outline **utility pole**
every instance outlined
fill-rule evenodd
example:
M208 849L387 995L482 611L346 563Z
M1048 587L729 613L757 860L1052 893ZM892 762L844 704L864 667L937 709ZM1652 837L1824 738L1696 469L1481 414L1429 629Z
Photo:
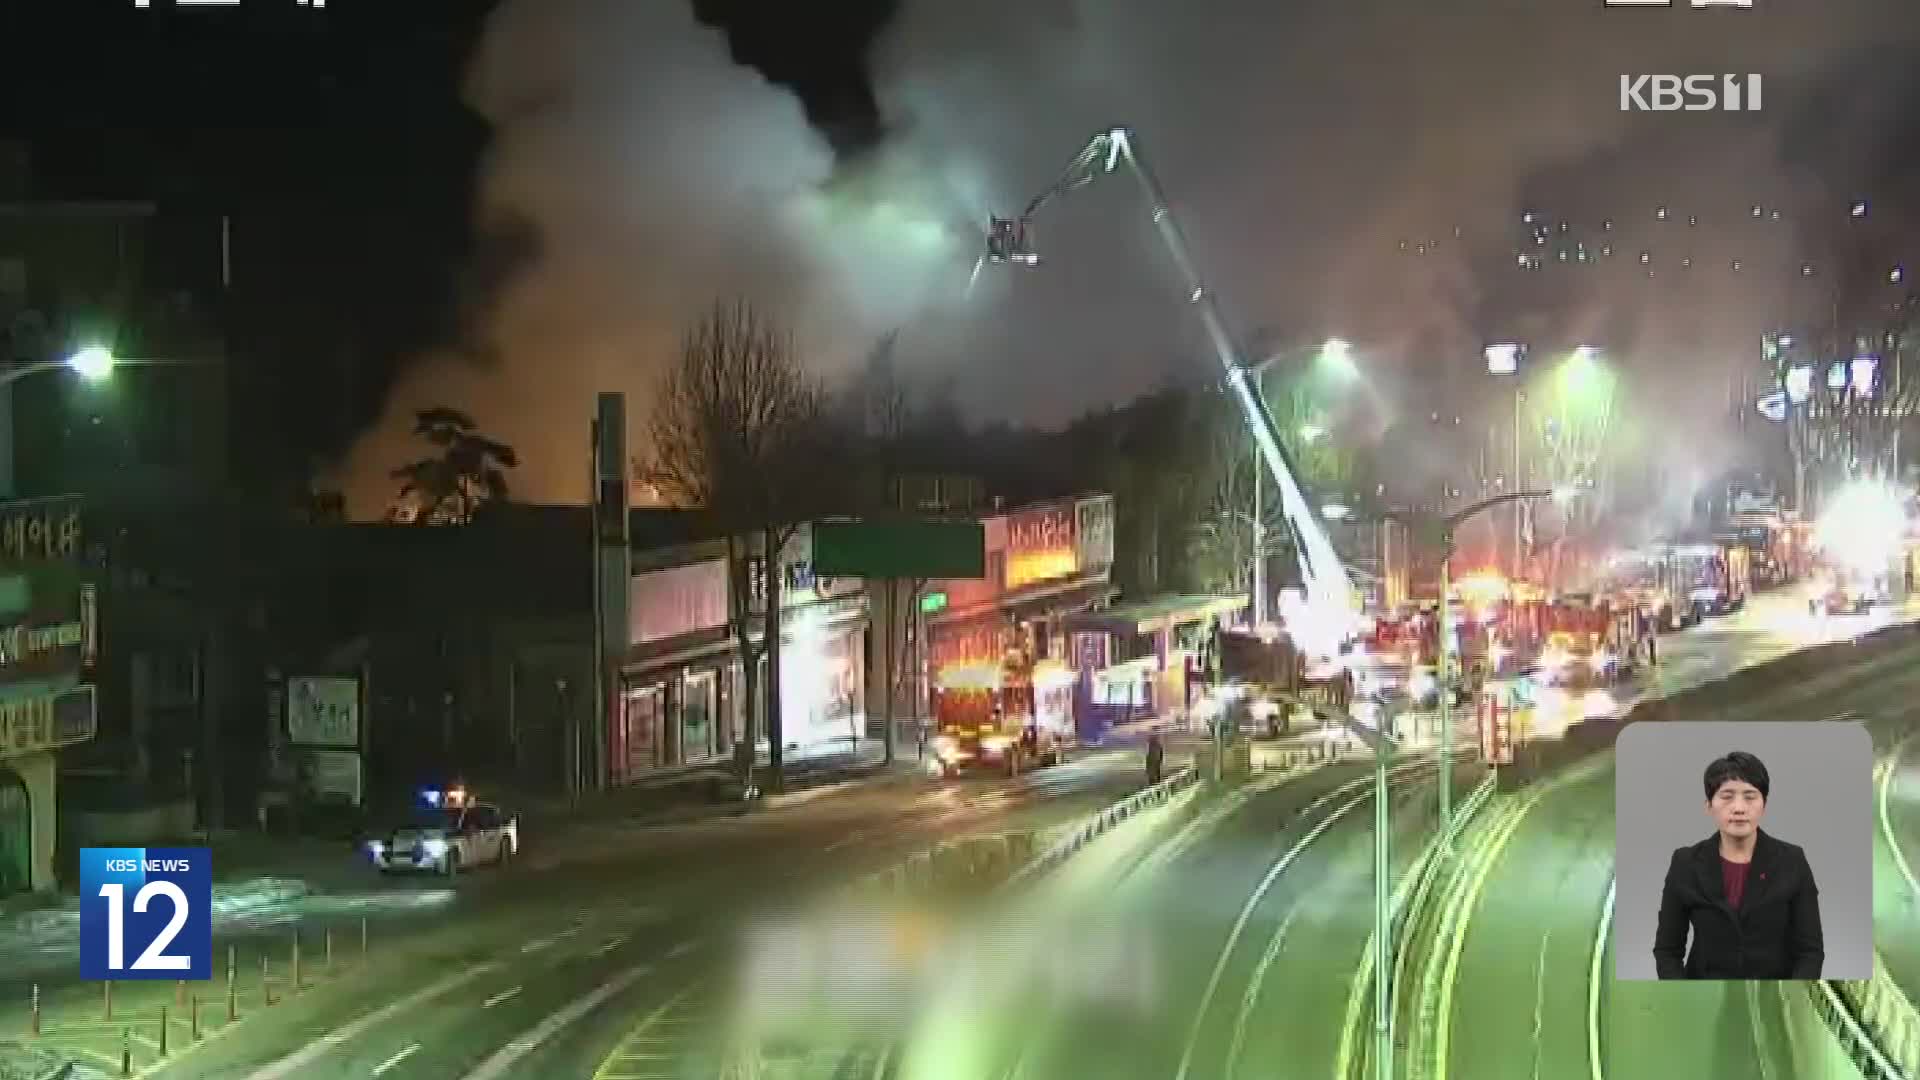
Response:
M1439 693L1439 726L1436 742L1438 760L1439 824L1443 854L1448 853L1447 829L1451 822L1452 804L1453 685L1451 677L1453 658L1450 594L1450 562L1454 546L1453 524L1449 522L1443 531L1439 571L1438 685Z
M1374 1059L1376 1080L1393 1080L1392 987L1393 959L1390 864L1390 821L1388 791L1388 770L1391 745L1384 730L1375 745L1374 778L1374 986L1375 994Z

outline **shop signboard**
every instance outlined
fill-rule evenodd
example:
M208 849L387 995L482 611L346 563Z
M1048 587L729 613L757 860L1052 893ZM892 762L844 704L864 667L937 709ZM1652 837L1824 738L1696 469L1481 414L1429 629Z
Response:
M342 802L357 806L362 800L362 757L357 751L349 750L306 748L301 753L301 766L304 791L319 801Z
M1004 587L1010 591L1038 583L1070 577L1080 569L1075 538L1075 512L1072 506L1045 506L1018 512L1007 517L1004 565Z
M1077 501L1075 509L1076 519L1074 532L1079 570L1086 573L1095 573L1108 570L1113 563L1114 507L1112 495L1096 495Z
M41 681L63 675L71 675L92 664L97 652L97 604L92 586L76 583L68 572L28 572L28 595L25 607L0 619L0 683Z
M55 693L42 693L0 702L0 757L50 750L91 740L97 729L97 710L95 688L91 685L80 685Z
M725 559L714 559L696 563L648 571L634 575L631 580L631 631L629 644L636 645L666 640L692 633L726 627L729 621L727 565Z
M357 678L345 676L296 676L288 679L288 699L287 720L289 741L303 747L332 748L356 748L361 744L360 721L360 684Z
M1484 693L1480 695L1479 712L1482 761L1491 765L1510 765L1514 762L1512 725L1513 709L1511 701L1504 701L1496 693Z
M0 566L15 566L51 562L77 562L82 554L82 523L81 500L75 497L59 497L48 499L16 500L0 505Z

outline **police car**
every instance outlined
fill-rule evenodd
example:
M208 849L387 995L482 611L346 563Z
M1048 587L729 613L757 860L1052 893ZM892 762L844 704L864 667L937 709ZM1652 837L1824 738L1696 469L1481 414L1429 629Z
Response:
M491 804L475 800L462 788L424 791L409 820L392 829L385 837L371 840L365 845L370 862L383 873L422 871L453 875L463 869L490 863L506 865L518 854L519 841L516 818Z

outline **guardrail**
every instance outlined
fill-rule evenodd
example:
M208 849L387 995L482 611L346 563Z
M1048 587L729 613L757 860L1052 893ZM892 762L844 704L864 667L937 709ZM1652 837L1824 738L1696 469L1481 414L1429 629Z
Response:
M1808 985L1816 1012L1861 1071L1872 1080L1911 1080L1920 1066L1920 1018L1911 1002L1886 973L1876 956L1872 977L1864 981L1821 980Z
M1014 872L1005 883L1005 887L1013 888L1033 878L1047 873L1109 831L1144 810L1164 805L1180 792L1198 781L1200 774L1196 767L1189 765L1180 769L1170 776L1110 806L1080 826L1072 833Z

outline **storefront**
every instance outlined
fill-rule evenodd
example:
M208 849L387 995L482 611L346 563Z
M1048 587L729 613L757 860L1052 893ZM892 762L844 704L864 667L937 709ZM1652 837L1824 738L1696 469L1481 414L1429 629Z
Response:
M77 499L19 501L0 508L0 896L27 890L45 891L55 888L53 868L57 829L57 785L61 749L92 740L97 732L96 691L89 681L98 659L98 604L94 586L84 578L81 567L80 505Z
M1214 624L1232 624L1248 604L1248 598L1197 595L1160 597L1073 616L1067 621L1076 653L1087 658L1081 688L1083 738L1096 739L1117 728L1144 721L1184 723L1203 681L1200 667L1203 648Z
M927 680L932 689L975 687L997 677L1010 654L1030 659L1036 714L1042 722L1071 728L1078 724L1075 690L1084 658L1070 650L1069 617L1103 606L1115 593L1107 580L1112 559L1112 497L1095 495L1034 505L985 520L987 579L933 582L927 592L943 597L941 609L926 616Z
M634 574L631 590L632 637L611 734L611 772L614 783L633 782L659 770L705 764L728 758L741 732L740 669L728 624L726 564L722 559L711 559Z
M632 634L610 741L613 782L632 782L658 771L729 760L748 731L744 670L730 625L729 579L723 556L635 573L630 594ZM781 560L782 645L780 694L783 743L790 756L847 748L864 730L866 703L864 664L868 623L864 589L857 580L818 580L811 570L811 531L803 527L790 541ZM757 560L747 575L757 608L766 604L765 573ZM753 732L758 753L767 753L764 730ZM763 656L756 686L765 693L767 668Z

